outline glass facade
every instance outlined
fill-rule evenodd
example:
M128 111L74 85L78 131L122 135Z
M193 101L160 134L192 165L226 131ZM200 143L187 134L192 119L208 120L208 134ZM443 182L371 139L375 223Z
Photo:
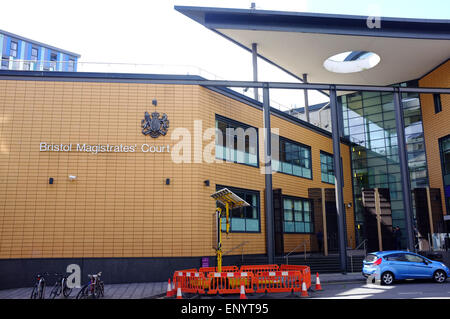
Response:
M398 147L393 97L393 93L377 92L356 92L356 93L338 97L342 107L343 117L344 136L352 142L351 153L353 182L355 205L355 219L356 225L364 225L364 215L362 203L362 190L369 188L388 188L390 195L393 225L405 230L405 220L401 181ZM428 181L422 120L419 95L413 93L402 95L403 110L408 164L410 173L411 189L424 187L428 186ZM364 239L363 227L357 227L357 236L359 241Z
M446 207L445 208L448 215L450 212L450 135L449 135L439 140L439 143L441 155L442 168L444 188L445 203Z

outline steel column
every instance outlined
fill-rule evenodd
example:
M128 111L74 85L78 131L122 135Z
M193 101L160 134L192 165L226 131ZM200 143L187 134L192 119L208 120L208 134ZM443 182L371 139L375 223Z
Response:
M252 43L252 55L253 73L253 81L256 82L258 81L258 76L257 57L257 45L256 43ZM254 98L255 100L259 100L258 92L258 88L255 87L254 90Z
M403 201L405 216L407 240L407 249L410 251L414 251L414 244L415 244L413 228L413 219L412 200L410 178L407 156L404 121L401 94L398 88L394 88L393 100L394 104L397 137L400 167Z
M264 130L264 164L265 184L265 209L266 231L266 242L267 250L268 264L274 264L274 257L275 253L274 249L275 245L274 232L273 193L272 185L271 140L270 108L269 99L269 89L268 85L264 85L263 90L263 112L264 116L263 120Z
M310 121L309 110L308 91L307 89L304 89L304 99L305 107L304 105L305 111L306 120L309 124ZM307 83L307 73L303 74L303 82L306 83Z
M347 254L346 217L346 213L343 196L343 179L340 146L340 134L338 110L336 90L334 86L330 86L330 104L332 128L333 156L335 179L335 186L336 204L338 228L338 239L341 271L346 274L347 268Z

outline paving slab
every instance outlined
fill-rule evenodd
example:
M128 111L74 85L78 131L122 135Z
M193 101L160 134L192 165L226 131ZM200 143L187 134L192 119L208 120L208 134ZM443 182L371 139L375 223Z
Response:
M167 282L151 282L147 283L136 283L114 284L105 284L105 299L131 299L154 298L165 294L167 290ZM319 274L321 284L325 283L355 281L366 281L366 280L359 271L358 273L348 273L344 274L338 273L329 273ZM20 288L0 290L0 299L29 299L31 294L32 288ZM79 291L79 288L74 288L68 299L74 299ZM45 297L48 298L52 287L46 287L45 293ZM311 282L315 285L316 278L316 274L311 274Z

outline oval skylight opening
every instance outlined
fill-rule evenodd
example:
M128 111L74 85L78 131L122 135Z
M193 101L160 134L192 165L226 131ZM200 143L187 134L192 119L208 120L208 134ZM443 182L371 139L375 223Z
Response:
M368 51L348 51L341 53L337 54L330 57L324 61L323 65L328 71L336 73L352 73L359 72L370 69L376 66L380 61L380 57L376 53Z

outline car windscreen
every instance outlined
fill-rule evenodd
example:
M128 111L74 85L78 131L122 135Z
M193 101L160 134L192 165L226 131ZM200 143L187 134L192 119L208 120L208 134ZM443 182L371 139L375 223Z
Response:
M375 255L373 254L369 254L365 257L364 262L371 263L377 260L379 258Z

